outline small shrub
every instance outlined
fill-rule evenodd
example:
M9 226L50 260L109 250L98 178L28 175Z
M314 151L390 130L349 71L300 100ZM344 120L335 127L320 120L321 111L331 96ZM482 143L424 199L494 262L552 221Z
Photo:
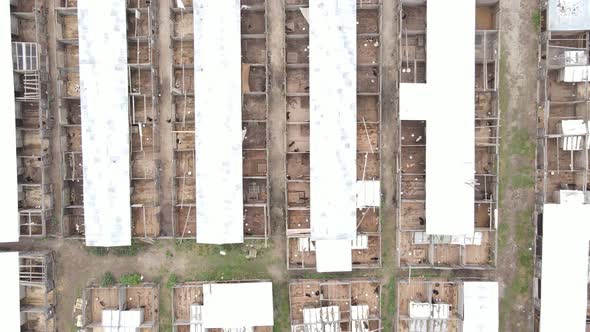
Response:
M136 286L140 284L141 284L142 279L140 274L138 273L130 273L132 274L128 274L121 276L120 281L121 284L132 286Z
M176 283L177 285L178 279L178 278L176 274L171 274L168 279L167 283L166 284L166 288L171 289L173 288Z
M102 277L100 284L101 287L110 287L116 284L116 280L114 276L111 272L105 272L103 276Z

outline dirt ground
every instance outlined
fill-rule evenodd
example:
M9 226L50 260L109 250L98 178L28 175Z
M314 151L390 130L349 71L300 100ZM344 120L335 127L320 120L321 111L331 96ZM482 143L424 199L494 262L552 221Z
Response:
M382 202L380 212L381 226L382 264L381 279L383 287L382 294L382 325L384 331L392 330L395 308L395 276L396 268L395 235L395 204L399 199L395 193L396 158L398 130L397 125L398 97L398 61L399 51L397 42L399 19L397 12L398 1L392 0L383 0L381 10L382 16L380 21L389 23L381 26L381 55L382 59L381 78L382 82L381 93L381 179L381 198Z
M171 106L170 79L173 55L170 46L171 40L167 37L172 35L169 11L171 4L171 0L161 0L159 3L158 30L157 47L159 51L159 61L158 65L159 69L160 87L160 116L159 120L160 142L160 200L161 214L160 218L161 226L161 233L164 235L173 235L173 222L172 218L173 200L172 196L173 194L173 140L171 120L173 116Z
M501 8L500 20L501 28L500 92L501 132L500 183L499 248L497 262L497 276L501 290L500 331L532 331L532 300L531 289L532 279L533 218L535 190L532 186L527 187L517 186L513 181L519 177L534 178L534 173L536 122L536 101L538 32L535 27L533 17L537 10L538 3L534 0L504 0L500 2Z

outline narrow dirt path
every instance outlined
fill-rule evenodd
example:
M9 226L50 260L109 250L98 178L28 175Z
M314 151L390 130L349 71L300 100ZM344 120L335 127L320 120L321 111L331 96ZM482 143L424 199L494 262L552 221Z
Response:
M268 266L267 270L272 277L274 285L275 331L284 331L289 329L289 310L286 262L286 238L285 234L286 228L285 221L286 201L285 197L286 181L286 152L285 143L286 121L285 49L285 12L284 1L278 1L266 0L267 20L267 53L269 86L268 99L268 126L269 130L268 137L270 196L270 220L272 232L272 264Z
M172 217L172 211L173 151L172 124L170 120L173 117L170 88L170 78L173 59L173 53L170 36L172 37L170 13L171 4L170 0L160 0L158 17L159 25L159 29L157 43L157 47L159 51L159 60L158 64L160 84L160 97L159 101L160 115L159 123L160 137L160 202L161 211L160 219L162 235L173 236Z
M61 236L63 232L61 228L61 195L63 185L62 181L61 164L61 133L59 121L59 109L57 91L57 82L58 72L56 58L56 54L57 42L54 22L56 22L55 13L55 5L54 1L46 1L47 18L46 23L47 34L48 38L47 42L48 50L49 77L48 86L48 105L50 117L50 123L52 123L52 127L50 131L50 149L52 160L49 170L50 177L49 181L52 186L54 199L53 200L54 208L52 221L47 224L47 234Z
M382 268L381 272L383 289L382 309L383 325L385 331L390 330L395 316L395 295L396 249L395 241L396 205L396 164L398 141L398 89L399 85L398 78L398 24L399 1L393 0L383 0L382 7L381 44L382 48L381 57L382 64L381 122L381 201L381 224Z
M268 115L269 139L268 143L269 155L270 206L271 226L274 235L283 235L285 231L285 220L286 156L285 140L286 124L286 98L285 75L285 29L284 25L285 15L285 9L282 1L267 1L267 17L268 21L267 44L269 88L268 99Z
M500 183L500 215L499 213L497 276L500 283L500 331L532 331L532 311L531 290L533 268L534 210L534 198L535 194L534 181L536 120L536 93L538 33L533 17L537 10L537 0L502 0L501 8L500 104L501 120Z

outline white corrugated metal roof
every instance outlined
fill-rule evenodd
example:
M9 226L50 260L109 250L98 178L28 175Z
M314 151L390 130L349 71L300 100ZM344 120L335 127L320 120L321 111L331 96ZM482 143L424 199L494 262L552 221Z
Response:
M191 304L190 309L190 332L204 332L205 330L203 327L202 310L203 306L198 304Z
M585 196L584 192L577 190L559 190L557 193L557 201L561 204L584 204L585 200Z
M340 330L339 323L341 319L339 306L332 306L323 307L315 308L304 308L303 310L304 330L307 332L336 332Z
M2 252L0 255L0 265L2 268L2 272L0 275L0 294L2 294L2 301L0 301L0 322L2 322L2 329L6 331L21 331L20 320L20 298L19 275L19 252Z
M308 237L301 237L303 238L298 238L298 251L300 252L304 252L315 251L315 246L313 241Z
M0 242L18 242L19 238L18 193L17 170L16 137L16 127L15 102L13 74L13 68L11 40L11 23L10 6L9 2L5 2L0 7L0 24L2 27L0 33L0 41L3 51L0 51L0 76L4 81L3 87L0 90L0 103L5 106L2 113L4 117L0 123L0 135L3 160L0 173L0 182L3 186L3 194L0 203L0 209L7 215L0 229Z
M84 191L84 214L86 246L123 246L131 244L130 171L129 150L128 93L127 58L126 1L112 0L104 1L79 1L78 6L79 55L82 138Z
M432 305L431 318L436 319L448 319L450 316L450 304L446 303L436 303Z
M273 326L273 305L272 282L246 282L244 283L229 283L203 284L203 296L202 319L204 328L235 328L263 326Z
M463 325L463 332L498 332L499 328L499 309L498 286L498 282L464 282L463 291L464 318Z
M368 322L369 316L369 306L365 304L363 305L351 305L351 323L353 332L369 332L369 326Z
M543 210L543 223L541 279L541 301L540 332L567 331L585 331L586 327L588 272L588 259L590 236L590 224L588 220L590 213L590 205L581 203L575 200L568 202L562 199L561 204L545 204Z
M357 195L357 208L370 207L379 207L381 203L380 192L380 181L376 181L372 180L368 181L366 180L364 181L357 181L356 185Z
M357 234L356 238L352 241L352 245L351 249L357 250L361 250L368 249L368 235L364 234Z
M568 151L578 151L583 149L583 142L586 135L588 135L587 122L583 120L561 120L560 125L561 133L566 136L561 138L562 142L562 149ZM590 148L590 140L586 140L586 149Z
M553 31L565 31L586 30L590 29L590 3L586 0L549 0L547 8L548 30Z
M351 308L351 319L354 320L364 320L369 318L369 306L365 304L360 304L362 305L352 305Z
M240 0L215 1L205 0L195 0L193 4L194 14L194 46L195 134L196 202L197 242L218 244L243 242L242 117Z
M102 310L102 318L101 322L102 328L104 332L118 332L137 331L143 321L144 315L143 309L134 309L125 311L117 310Z
M309 11L310 29L309 43L310 47L309 75L310 87L310 194L311 198L310 205L311 235L312 240L353 240L356 235L356 143L357 113L356 100L357 96L356 79L356 0L343 0L337 1L317 0L310 3ZM318 272L322 269L318 254ZM351 253L341 253L343 257Z
M410 301L408 305L408 309L409 317L412 318L419 318L426 319L431 317L431 305L430 303L426 303Z
M559 80L565 82L571 83L580 82L585 82L589 80L590 72L590 66L567 66L559 71Z
M400 83L400 116L402 120L426 120L426 151L426 230L428 234L455 235L474 234L474 167L475 153L474 120L475 107L474 102L474 68L475 58L475 0L458 0L453 5L453 14L462 19L448 20L448 3L444 1L428 1L427 6L427 84ZM448 37L450 33L456 42L449 48Z

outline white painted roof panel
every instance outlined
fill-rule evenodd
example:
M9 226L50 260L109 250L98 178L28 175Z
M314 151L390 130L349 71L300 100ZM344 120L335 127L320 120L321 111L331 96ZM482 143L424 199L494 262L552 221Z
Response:
M1 27L0 36L0 44L3 50L0 53L0 77L3 77L4 82L0 91L0 103L4 105L3 116L0 122L0 127L1 153L3 160L0 167L0 183L2 183L3 189L2 199L0 199L0 210L6 212L6 217L1 224L0 231L0 242L18 242L19 238L18 193L17 171L15 98L14 89L12 52L11 35L11 26L10 3L7 1L0 5L0 23Z
M458 0L453 6L455 15L462 19L448 20L448 3L444 1L427 1L427 84L415 84L405 83L400 85L400 116L402 120L426 120L426 230L428 234L447 235L459 235L474 234L474 168L475 152L474 121L475 106L474 102L475 24L475 0ZM449 50L449 34L453 35L455 42Z
M2 322L2 330L7 331L21 331L20 320L20 292L19 269L19 252L2 252L0 255L0 265L2 268L2 272L0 275L0 294L2 294L2 301L0 301L0 322Z
M586 0L549 0L547 6L548 30L553 31L567 31L586 30L590 29L590 3Z
M82 136L84 197L84 213L86 246L125 246L131 244L130 180L128 102L126 1L112 0L103 1L78 1L79 58Z
M312 240L353 240L356 234L356 130L357 126L356 87L356 0L319 0L311 2L309 7L310 35L309 39L310 49L309 75L310 85L310 173L311 180L310 189L310 215Z
M237 328L263 326L273 326L273 303L272 282L245 282L243 283L225 283L203 284L203 298L202 317L203 327L207 329L212 328Z
M243 243L242 125L241 55L240 0L215 1L205 0L195 0L193 4L194 14L194 44L195 134L196 202L197 242L214 244L235 243Z
M563 82L574 83L585 82L589 80L590 72L590 66L566 66L559 71L559 80Z
M356 187L357 193L357 208L374 207L378 207L381 205L380 188L380 181L370 180L369 181L365 180L366 181L357 181Z
M130 310L102 310L102 315L101 320L102 326L105 332L120 332L129 330L134 331L139 328L142 323L144 319L144 314L143 309L134 309Z
M590 213L590 205L574 201L567 203L562 200L562 204L545 204L543 210L543 223L541 281L541 299L540 332L567 331L586 331L586 316L588 304L587 297L588 275L588 258L590 238L590 224L588 220Z
M463 294L464 298L463 302L464 306L464 311L463 332L499 332L499 307L498 282L464 282Z
M352 271L352 240L343 240L315 240L316 254L316 266L317 272L345 272Z

